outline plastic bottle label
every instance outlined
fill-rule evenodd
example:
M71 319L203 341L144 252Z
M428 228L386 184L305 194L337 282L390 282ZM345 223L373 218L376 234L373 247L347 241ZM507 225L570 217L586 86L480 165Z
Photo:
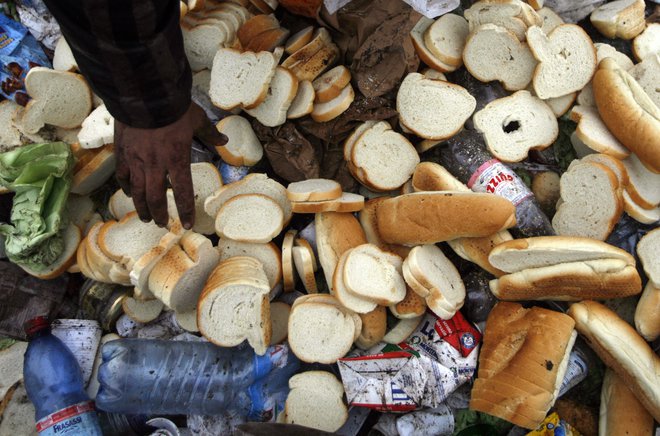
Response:
M40 436L63 435L83 435L90 436L101 435L99 428L98 420L93 402L82 402L58 411L45 417L36 424L36 428Z
M576 351L572 351L569 356L569 360L566 372L559 391L559 398L569 390L587 377L588 369L588 365L585 359Z
M526 199L533 196L533 194L515 173L496 159L491 159L480 166L472 176L468 182L468 187L475 192L479 192L492 193L505 198L510 201L516 206Z

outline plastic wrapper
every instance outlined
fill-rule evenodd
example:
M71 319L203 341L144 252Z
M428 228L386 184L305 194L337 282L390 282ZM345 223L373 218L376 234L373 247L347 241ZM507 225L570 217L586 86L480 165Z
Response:
M343 64L349 66L355 83L362 94L368 97L380 96L397 89L400 82L407 73L416 71L419 65L419 59L416 54L409 34L421 15L401 0L381 0L377 2L369 0L354 0L333 14L326 10L321 11L321 21L332 30L333 40L344 55Z
M445 14L457 8L460 4L460 0L403 0L408 4L416 11L429 18L434 18ZM330 14L333 14L341 8L351 2L353 0L325 0L324 5Z
M462 310L471 321L475 323L485 322L492 308L494 307L498 300L492 293L489 286L489 281L493 279L493 276L483 270L479 269L471 272L464 276L463 280L466 290L466 296L463 308Z
M62 36L59 25L52 15L48 11L43 3L39 0L24 0L22 5L17 5L17 10L21 23L26 26L34 37L50 50L54 50L58 40ZM39 3L39 8L31 5Z
M52 67L50 62L34 37L29 33L27 28L15 21L0 13L0 39L2 43L0 47L0 94L6 98L10 99L23 106L27 104L29 97L24 88L24 81L28 71L33 67L37 66Z
M546 0L545 6L551 9L555 12L567 23L575 23L589 16L594 9L605 3L605 0Z
M77 360L80 367L85 385L88 384L91 376L95 358L101 341L102 330L98 322L94 320L68 319L59 319L52 322L51 326L52 334L60 339L71 351Z

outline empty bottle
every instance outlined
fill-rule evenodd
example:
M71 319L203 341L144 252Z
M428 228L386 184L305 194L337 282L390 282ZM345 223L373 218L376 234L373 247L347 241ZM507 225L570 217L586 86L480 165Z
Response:
M52 435L59 434L89 436L102 435L93 403L86 394L81 371L75 357L62 341L50 333L50 325L46 317L38 317L27 321L25 328L30 341L24 359L24 377L27 394L35 409L36 428L40 435Z
M250 347L222 348L211 343L136 339L121 339L104 344L102 350L103 362L99 370L100 388L96 398L97 408L107 412L132 414L161 415L195 414L202 415L216 415L240 406L249 411L253 407L251 395L244 395L255 382L264 378L273 370L285 368L292 373L298 368L299 362L285 345L271 346L263 356L257 356Z
M514 171L489 154L479 131L465 129L447 141L446 145L434 148L430 153L435 154L440 163L451 173L475 192L489 192L503 197L515 204L517 225L511 232L523 237L544 236L556 234L550 222L539 206L532 192L523 182Z

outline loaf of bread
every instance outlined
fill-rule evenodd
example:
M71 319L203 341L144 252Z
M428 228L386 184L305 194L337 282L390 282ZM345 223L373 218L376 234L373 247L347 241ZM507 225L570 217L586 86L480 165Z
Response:
M512 203L501 197L487 194L464 192L419 192L388 199L382 202L377 209L377 221L380 234L385 242L410 245L426 244L446 241L462 237L478 237L491 235L515 225L515 208Z
M567 313L575 320L575 328L586 338L588 343L605 363L609 367L620 377L655 420L660 420L660 359L649 346L630 325L605 306L594 301L584 301L572 304Z

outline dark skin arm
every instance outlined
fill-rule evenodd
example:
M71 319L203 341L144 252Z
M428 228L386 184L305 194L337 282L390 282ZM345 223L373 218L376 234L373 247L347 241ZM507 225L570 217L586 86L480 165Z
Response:
M168 178L172 187L179 216L184 228L190 229L194 223L195 216L194 195L190 166L191 162L191 144L194 131L206 127L210 123L202 109L193 102L180 119L168 125L152 129L135 128L115 120L115 151L117 155L116 177L123 191L132 198L139 216L143 221L148 222L153 219L156 224L162 227L168 223L168 216L166 190L168 186ZM216 146L226 144L226 137L218 133L214 141Z

